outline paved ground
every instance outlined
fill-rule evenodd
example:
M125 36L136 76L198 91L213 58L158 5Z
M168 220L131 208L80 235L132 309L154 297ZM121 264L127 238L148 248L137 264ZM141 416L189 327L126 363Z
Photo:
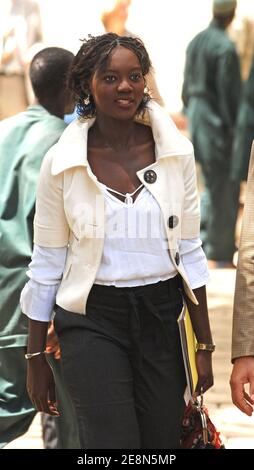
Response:
M235 278L235 270L211 270L211 281L208 287L210 317L213 334L216 345L216 351L214 354L214 364L215 386L206 395L206 404L210 412L210 416L223 436L227 448L235 448L254 449L254 417L249 418L236 409L231 403L229 384L229 378L231 370L230 355L232 312L233 294ZM6 448L30 448L28 449L42 448L41 432L39 415L37 415L27 434L9 444Z

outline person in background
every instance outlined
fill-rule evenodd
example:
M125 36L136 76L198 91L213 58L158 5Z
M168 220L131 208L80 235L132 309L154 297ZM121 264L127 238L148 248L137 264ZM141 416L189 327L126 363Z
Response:
M106 2L103 2L103 8L101 14L101 20L106 31L109 32L113 32L121 36L125 36L131 34L126 28L126 23L128 19L129 13L129 8L131 5L132 0L106 0Z
M241 82L239 62L235 47L226 34L226 29L235 17L236 0L213 0L213 19L209 26L192 40L187 49L182 97L188 118L191 137L194 147L196 160L200 163L204 180L204 191L201 198L201 235L206 255L216 267L225 266L233 267L232 262L235 249L235 228L239 203L239 183L231 180L232 148L236 121L241 92Z
M248 79L244 82L242 97L240 102L238 115L236 124L232 158L231 176L232 180L239 182L247 180L250 156L252 144L254 137L254 57L253 55L252 63Z
M235 44L237 52L239 56L242 80L245 81L248 79L251 67L254 50L254 17L249 16L245 16L241 18L236 16L231 24L228 29L229 36Z
M140 39L108 33L84 41L70 68L69 85L76 98L80 119L69 125L57 144L49 151L42 164L36 204L34 250L29 273L30 280L23 289L21 297L22 310L29 318L28 367L28 392L37 409L55 416L59 414L54 395L54 380L44 354L48 324L55 309L54 324L60 343L64 376L77 414L81 447L85 449L166 449L179 447L186 381L177 320L183 306L183 294L188 305L198 343L196 355L198 374L197 394L213 385L211 353L214 349L208 318L205 285L209 275L199 236L199 212L193 150L192 144L179 132L165 110L152 100L145 89L145 80L151 65L147 51Z
M27 65L29 49L42 41L42 32L40 12L37 2L33 0L2 0L0 8L1 23L0 32L0 120L12 116L19 112L24 111L29 103L29 88L27 85Z
M254 241L254 225L253 221L254 209L254 144L252 149L249 169L241 235L238 260L234 301L233 318L232 343L232 356L233 368L230 381L232 397L232 401L241 411L249 416L253 415L254 405L254 276L253 263ZM248 390L244 389L248 383Z
M20 294L26 279L26 267L32 254L33 220L35 209L35 197L38 175L43 158L50 147L57 142L66 126L63 120L64 112L73 110L73 103L65 88L66 75L74 54L62 48L50 47L43 50L34 56L30 68L30 76L36 99L35 103L23 112L0 122L0 232L1 236L0 251L0 440L2 446L26 432L36 412L26 390L26 369L27 363L24 356L27 344L28 328L27 318L21 314L19 302ZM64 441L60 445L70 446L75 443L75 427L72 423L71 414L71 405L67 398L63 399L64 387L61 377L59 361L54 361L54 353L57 354L57 350L52 330L48 351L52 353L50 359L54 364L59 391L59 406L67 405L60 421L56 421L56 426L63 427ZM36 310L36 303L30 307Z
M252 144L254 136L254 55L248 79L243 83L243 91L239 107L239 111L235 128L235 135L233 144L232 159L231 171L230 175L232 180L233 181L240 185L241 190L240 193L240 203L238 219L240 225L242 222L242 216L245 198L246 188L246 184L248 173L249 164ZM236 252L234 256L234 263L237 265L238 252ZM239 245L239 236L237 242ZM238 230L240 234L240 226Z

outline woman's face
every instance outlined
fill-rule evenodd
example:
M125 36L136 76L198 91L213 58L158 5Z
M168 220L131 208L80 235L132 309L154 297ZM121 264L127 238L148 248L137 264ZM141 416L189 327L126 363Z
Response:
M133 118L143 98L144 86L144 80L140 63L138 58L134 52L122 46L117 46L113 50L108 59L105 69L96 71L91 80L90 89L92 95L95 103L97 115L102 115L123 120Z

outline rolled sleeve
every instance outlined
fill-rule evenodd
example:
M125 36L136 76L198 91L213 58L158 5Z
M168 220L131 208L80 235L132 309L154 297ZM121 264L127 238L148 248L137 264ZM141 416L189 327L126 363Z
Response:
M31 319L39 321L43 321L47 322L53 319L53 312L58 285L44 285L32 280L30 280L25 286L22 291L20 299L21 309L23 313Z
M61 280L66 261L67 247L51 248L34 245L32 259L28 267L27 276L38 283L46 285L51 285L58 284Z
M21 293L20 301L22 312L30 318L34 320L47 322L51 320L53 316L53 311L55 303L56 295L62 276L66 259L67 247L53 248L46 248L35 245L33 251L32 260L29 266L29 270L27 274L30 279L28 283L24 287Z
M210 281L210 277L207 264L207 260L203 250L201 246L203 244L199 238L188 240L183 240L180 242L179 249L181 257L182 262L192 289L196 289L205 285Z

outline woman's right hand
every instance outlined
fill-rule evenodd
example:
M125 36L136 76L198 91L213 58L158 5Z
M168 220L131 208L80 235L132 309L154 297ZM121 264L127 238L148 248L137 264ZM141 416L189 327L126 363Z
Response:
M32 358L28 360L27 383L27 387L28 393L33 404L38 411L44 412L53 416L59 416L59 413L57 409L54 378L52 370L48 363L44 354L42 354Z
M205 393L209 388L213 386L213 382L212 359L212 353L208 351L202 351L198 350L196 353L196 363L198 375L198 382L196 387L196 391L199 396L202 393L200 392Z

